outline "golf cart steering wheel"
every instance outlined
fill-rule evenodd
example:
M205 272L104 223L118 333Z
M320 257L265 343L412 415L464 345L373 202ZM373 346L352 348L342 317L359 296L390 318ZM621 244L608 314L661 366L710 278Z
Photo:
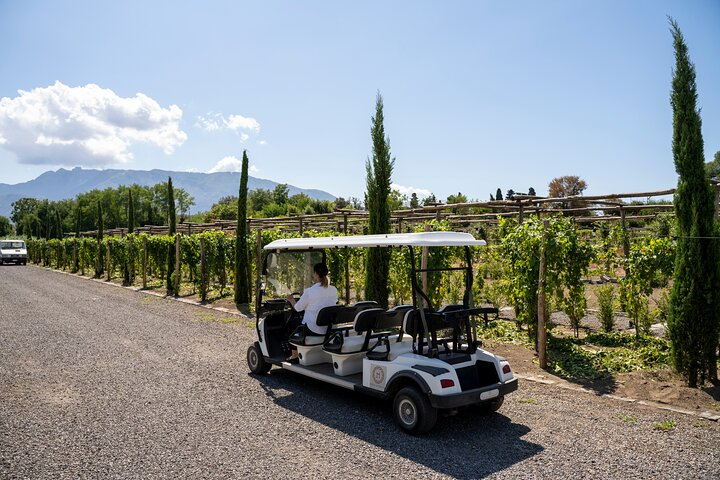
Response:
M297 292L292 292L290 295L294 298L296 302L298 301L301 296L301 293ZM292 308L292 305L286 299L286 304Z

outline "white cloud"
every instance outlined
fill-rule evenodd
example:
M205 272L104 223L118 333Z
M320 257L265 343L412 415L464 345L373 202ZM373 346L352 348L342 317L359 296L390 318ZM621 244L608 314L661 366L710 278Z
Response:
M257 143L262 146L263 146L267 145L267 141L263 140L261 140Z
M429 196L433 193L430 190L408 186L404 186L394 183L391 184L391 189L399 192L403 195L407 195L409 198L415 192L419 198L424 198Z
M229 129L237 131L238 130L242 130L251 131L256 133L260 131L260 126L256 119L247 117L244 117L240 115L230 115L226 121L225 119L225 124Z
M228 172L241 172L242 168L242 160L237 158L233 156L226 156L216 163L207 173ZM248 167L249 173L258 173L259 169L254 165L251 165Z
M52 85L27 91L19 90L17 98L0 98L0 137L3 148L16 154L21 163L42 165L101 166L129 161L132 157L129 147L136 142L150 143L159 147L167 154L173 153L175 147L183 144L188 136L178 127L182 116L182 110L174 104L164 109L153 99L141 93L129 98L120 97L111 90L92 84L80 87L69 87L57 81Z
M241 143L245 143L250 138L250 134L258 135L260 130L260 124L256 119L249 117L245 117L241 115L233 114L226 118L221 114L208 113L207 116L198 116L195 126L209 132L219 131L225 129L235 132L239 135Z
M209 118L201 116L197 116L196 126L202 129L210 132L219 130L221 128L220 123L218 119L218 115L215 115L214 118Z

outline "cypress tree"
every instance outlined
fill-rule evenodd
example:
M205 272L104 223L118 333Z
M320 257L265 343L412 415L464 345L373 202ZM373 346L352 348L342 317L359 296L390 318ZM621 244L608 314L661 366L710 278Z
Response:
M176 232L176 217L174 196L174 192L171 178L169 176L167 186L168 208L167 212L170 237L174 240ZM175 248L174 243L169 246L167 258L166 291L168 295L174 294L173 275L176 260L175 253Z
M127 286L132 283L131 272L132 254L133 256L131 237L128 237L128 244L127 246L128 258L123 270L124 275L123 284ZM134 208L132 190L128 188L128 228L127 226L128 235L133 233L134 227Z
M62 223L61 222L59 210L56 209L55 212L56 233L58 239L62 239L63 235Z
M248 304L250 299L248 255L247 248L247 226L248 164L249 163L246 150L244 151L240 179L237 207L237 220L235 254L235 267L234 300L237 306L241 305Z
M690 60L687 46L677 23L670 18L671 31L673 36L676 62L672 80L671 103L673 110L673 135L672 150L675 167L679 177L674 202L678 236L675 262L674 281L670 298L670 314L668 320L668 330L676 369L685 376L688 386L695 387L707 378L713 379L717 376L716 368L718 339L720 319L720 270L717 241L711 238L714 234L714 193L705 173L701 119L696 105L697 95L694 66Z
M499 187L496 191L495 200L499 201L503 200L503 196L502 192L500 188Z
M73 271L76 272L79 270L79 255L80 257L79 247L77 243L80 236L80 230L81 214L80 203L78 202L76 206L75 225L75 240L74 238L76 253L74 259L74 264Z
M102 276L104 269L104 264L102 243L103 239L103 213L102 206L100 201L98 201L97 206L97 240L98 246L97 263L95 275L95 278L99 278Z
M390 209L388 198L391 192L391 177L395 159L391 158L389 137L385 137L384 124L383 100L379 91L376 98L376 109L371 125L371 134L373 145L372 157L366 161L366 202L369 215L368 234L377 234L390 233ZM382 308L387 308L389 292L388 284L390 253L388 248L370 248L367 252L366 263L366 299L376 301Z
M128 234L132 234L134 231L135 217L134 206L134 202L132 193L132 189L128 189Z

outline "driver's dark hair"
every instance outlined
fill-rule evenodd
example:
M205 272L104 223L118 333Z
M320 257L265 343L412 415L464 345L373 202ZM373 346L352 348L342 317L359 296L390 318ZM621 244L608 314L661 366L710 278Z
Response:
M320 283L323 287L327 287L329 285L328 272L328 268L326 264L321 262L314 265L313 269L315 273L319 276Z

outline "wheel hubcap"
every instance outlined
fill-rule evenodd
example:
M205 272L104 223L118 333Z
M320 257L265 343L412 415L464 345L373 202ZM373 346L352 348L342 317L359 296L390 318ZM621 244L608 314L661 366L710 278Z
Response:
M254 350L250 352L249 357L249 362L252 368L253 367L254 368L257 364L258 359L257 354Z
M416 412L414 404L410 400L403 399L400 403L399 407L399 411L400 417L403 423L409 426L413 425L416 420Z

